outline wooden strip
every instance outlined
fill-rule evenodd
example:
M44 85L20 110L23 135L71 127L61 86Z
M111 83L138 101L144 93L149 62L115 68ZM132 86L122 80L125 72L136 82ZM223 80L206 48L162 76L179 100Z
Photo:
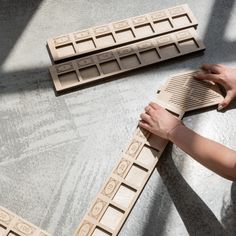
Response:
M190 28L162 36L157 37L137 43L100 53L78 59L64 63L54 65L49 68L56 92L60 93L66 90L90 84L117 74L119 74L162 61L199 51L204 50L205 46L199 38L194 28Z
M49 51L54 62L58 62L73 57L83 56L82 55L107 49L113 47L121 46L122 44L131 43L153 37L191 27L197 27L197 21L187 4L159 11L153 12L140 16L134 17L116 22L113 22L106 25L98 26L76 32L71 33L48 39L47 43Z
M38 227L34 225L20 217L8 210L7 209L0 206L0 235L3 236L49 236L51 235L42 230Z
M129 215L152 173L155 168L158 161L166 146L168 141L149 133L149 132L138 127L131 141L125 150L121 159L115 167L96 197L81 223L73 236L114 236L118 234ZM178 119L182 119L186 111L197 109L208 106L215 105L224 100L217 85L195 80L193 77L197 71L192 71L187 73L171 77L163 87L158 92L156 102L164 107L174 114ZM188 103L191 99L196 102L191 102L191 110ZM178 98L176 103L174 98ZM178 102L180 97L182 102ZM201 90L201 96L198 94Z

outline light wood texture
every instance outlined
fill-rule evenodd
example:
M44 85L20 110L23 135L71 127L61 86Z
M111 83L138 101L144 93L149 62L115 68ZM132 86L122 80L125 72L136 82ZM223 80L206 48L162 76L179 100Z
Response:
M178 110L185 112L202 108L222 102L222 96L220 92L218 87L213 84L214 83L203 81L199 81L191 78L199 71L190 71L192 72L177 75L173 76L159 91L158 102L167 108L172 111L173 107Z
M121 159L115 167L93 202L74 235L75 236L106 236L110 235L114 236L118 234L121 228L146 184L167 144L168 141L153 135L146 131L138 127L131 141L122 155ZM184 74L171 77L167 82L158 92L156 102L181 119L186 111L197 109L217 104L223 100L223 97L215 84L195 80L193 77L197 71L192 71Z
M0 236L49 236L51 235L42 230L36 226L23 219L10 211L0 206Z
M48 39L47 44L52 58L54 62L67 59L73 57L79 56L93 52L104 50L112 47L116 47L126 43L132 43L136 41L142 40L156 36L176 31L182 29L197 26L197 21L187 4L182 5L167 9L150 13L140 16L134 17L116 22L113 22L106 25L98 26L71 33Z
M194 28L187 29L157 37L115 49L85 57L56 65L50 67L50 71L56 92L59 93L69 89L96 82L103 79L114 75L119 74L142 67L187 54L199 51L204 50L205 46L199 38Z

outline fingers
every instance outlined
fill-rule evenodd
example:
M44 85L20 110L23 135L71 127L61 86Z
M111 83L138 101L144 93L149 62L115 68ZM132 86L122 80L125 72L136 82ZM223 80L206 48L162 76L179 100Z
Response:
M151 115L153 111L153 108L150 106L146 106L144 110L145 110L145 112L149 115Z
M216 74L206 74L200 73L196 75L195 78L201 80L207 80L212 81L217 83L221 83L222 85L222 80L220 76Z
M163 108L161 106L156 103L152 102L150 102L149 105L150 106L155 110L159 110L157 109Z
M203 64L201 67L202 69L211 73L218 74L222 73L221 72L221 66L218 64Z
M221 110L227 107L234 98L234 96L232 92L230 91L228 91L225 98L224 99L220 104L219 102L218 109L219 110Z
M141 119L147 123L151 125L153 122L150 116L151 115L149 115L146 113L142 113L140 116Z
M149 124L142 120L141 121L140 119L139 124L140 127L145 129L149 131L151 130L151 128Z

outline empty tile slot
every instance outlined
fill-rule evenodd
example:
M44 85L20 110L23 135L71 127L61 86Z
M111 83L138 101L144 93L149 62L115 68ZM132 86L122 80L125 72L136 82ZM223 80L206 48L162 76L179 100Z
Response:
M157 159L156 158L158 155L158 151L146 146L144 146L137 158L137 160L146 166L150 167L155 163Z
M68 44L66 45L61 46L57 47L56 46L56 50L57 52L59 57L63 57L75 54L75 50L74 49L73 44Z
M98 70L97 66L93 65L95 66L90 66L79 70L82 78L86 80L87 79L95 78L96 77L100 76L100 74Z
M147 170L146 170L143 168L134 164L129 171L126 177L125 178L129 183L135 186L140 187L142 186L145 179L147 175Z
M173 44L170 44L162 46L159 47L161 55L161 57L168 58L169 58L179 55L180 52L179 51L176 45L177 44L171 43Z
M109 233L102 229L98 227L96 227L92 235L93 236L110 236L113 235Z
M180 27L188 25L190 23L192 23L187 14L184 14L184 15L172 17L173 19L174 24L176 27Z
M173 27L170 21L168 20L170 19L164 19L166 20L154 21L154 30L159 33L166 32L167 30L171 30Z
M117 208L111 205L109 205L101 219L100 222L102 224L113 230L116 230L117 228L117 227L121 221L124 214L124 212Z
M186 52L193 51L197 49L198 47L199 49L199 47L195 40L193 38L191 39L190 39L182 41L179 42L179 46L181 51Z
M116 37L117 41L122 42L131 40L135 38L134 34L133 33L132 29L126 29L124 30L116 31Z
M10 230L9 234L6 235L9 236L20 236L20 235L15 233L11 231ZM2 236L1 233L0 236Z
M121 62L123 68L128 69L139 66L141 64L136 54L132 54L134 55L130 55L125 57L120 58Z
M107 74L119 71L120 69L118 62L116 60L112 60L112 61L105 62L100 64L102 71L105 74Z
M71 71L73 72L70 72L58 75L58 77L62 87L69 87L75 84L78 84L79 80L75 71Z
M146 51L140 52L141 57L144 62L148 64L154 62L158 61L160 60L160 56L157 51L156 49L150 49L152 50L148 50Z
M6 229L4 226L0 225L0 236L5 235Z
M137 191L123 184L122 184L113 198L113 201L118 204L125 208L128 208L132 202L135 197L136 192Z
M97 36L96 38L97 42L97 45L100 47L104 47L109 46L114 44L115 42L113 35L110 33L111 34L106 34L101 36Z
M94 43L93 39L85 39L87 40L78 41L76 42L77 48L78 51L80 52L89 51L96 48L95 44Z
M135 29L135 33L136 37L143 37L145 35L152 35L154 31L153 30L150 24L144 24L146 25L136 26Z

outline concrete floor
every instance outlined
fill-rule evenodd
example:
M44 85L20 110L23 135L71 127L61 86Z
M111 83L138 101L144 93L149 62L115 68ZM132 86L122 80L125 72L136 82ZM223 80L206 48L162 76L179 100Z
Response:
M155 92L166 80L170 75L198 67L204 62L215 63L222 63L236 67L236 1L210 0L187 1L177 0L118 0L73 0L69 1L57 0L10 0L0 0L0 173L0 204L27 219L55 236L71 236L83 216L87 208L115 164L120 158L121 152L131 137L143 108L154 96ZM205 54L198 54L152 66L120 76L115 80L58 97L55 96L48 68L50 62L45 44L47 38L101 24L138 15L184 3L189 4L199 21L198 31L207 46ZM120 234L122 236L137 236L216 235L236 235L236 185L218 176L194 161L177 147L169 145L157 169L151 178ZM219 113L214 108L191 114L184 118L184 123L202 135L236 149L235 104L224 113Z

